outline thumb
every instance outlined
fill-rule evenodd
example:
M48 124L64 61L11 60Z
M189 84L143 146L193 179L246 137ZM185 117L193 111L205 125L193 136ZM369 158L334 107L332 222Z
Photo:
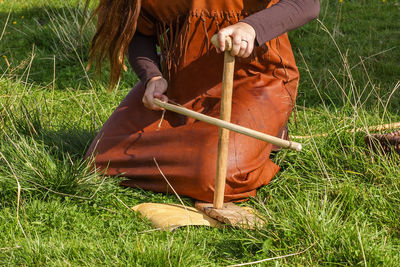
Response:
M168 97L165 95L158 92L155 92L154 94L154 98L156 98L164 102L168 102Z

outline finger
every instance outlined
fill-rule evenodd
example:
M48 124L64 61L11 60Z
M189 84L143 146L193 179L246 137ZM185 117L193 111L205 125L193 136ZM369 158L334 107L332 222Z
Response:
M252 53L254 49L254 42L249 41L248 46L247 46L245 54L242 56L245 58L249 57Z
M244 55L246 52L248 45L247 40L246 42L243 38L241 41L241 45L240 50L237 56L240 57L244 57Z
M161 101L165 102L166 104L169 100L168 97L166 95L162 95L161 97Z
M168 102L168 97L165 95L157 93L154 94L154 99L158 99L163 102L166 103ZM158 108L153 110L163 110L165 109L158 106L159 105L154 104L155 108L156 107Z
M152 101L153 97L151 96L152 95L146 94L144 95L142 100L145 107L149 109L152 109Z
M142 100L143 104L147 107L148 107L149 95L150 94L152 95L154 91L154 84L152 83L148 83L148 84L144 93Z
M150 90L153 89L152 86L150 86L148 91L147 89L144 95L142 100L145 107L151 110L160 110L160 108L156 105L153 103L154 95L154 90Z
M151 110L158 111L159 111L163 109L157 105L153 102L154 100L154 99L153 97L151 101L149 104L148 103L146 107Z
M143 104L147 109L151 109L151 107L148 102L148 99L144 96L142 100Z
M238 55L241 48L241 43L242 43L241 39L242 39L240 34L236 34L232 36L232 46L231 55L234 56Z
M167 96L163 94L158 94L158 93L154 95L154 98L156 98L164 102L168 102L168 98Z
M164 110L157 105L153 103L155 97L156 98L164 102L167 101L168 101L168 99L164 94L167 90L168 84L161 79L154 84L154 90L151 95L151 99L149 99L150 103L149 104L150 108L154 110Z

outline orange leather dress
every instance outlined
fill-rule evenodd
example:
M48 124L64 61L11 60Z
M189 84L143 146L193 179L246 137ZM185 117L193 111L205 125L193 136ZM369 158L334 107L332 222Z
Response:
M212 202L214 190L218 141L218 127L167 111L163 117L161 111L152 111L145 108L141 101L145 87L139 82L126 97L104 125L86 155L95 154L95 166L109 175L120 175L127 178L122 185L160 192L172 192L156 165L154 159L158 162L160 168L177 193L203 201ZM146 35L157 35L162 54L162 72L169 82L167 94L170 99L190 109L215 117L219 117L223 61L223 54L217 54L210 42L211 37L222 28L235 23L247 16L274 4L267 1L249 0L143 0L141 13L138 23L138 31ZM285 34L255 49L252 58L236 60L231 122L253 129L276 136L287 122L291 114L296 96L299 76L288 38ZM225 201L245 199L256 194L256 189L267 184L280 168L269 159L272 145L243 135L231 132L230 137L228 167L225 195Z

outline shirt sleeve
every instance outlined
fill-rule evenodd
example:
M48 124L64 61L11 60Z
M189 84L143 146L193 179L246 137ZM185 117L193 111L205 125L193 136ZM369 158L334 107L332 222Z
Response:
M280 0L279 2L269 8L263 10L249 16L241 21L250 25L255 29L256 35L256 43L259 45L269 41L289 31L297 28L305 24L314 19L318 16L320 8L319 0Z
M156 47L157 44L156 29L154 21L154 18L143 9L142 9L139 16L137 24L137 29L133 38L129 45L128 50L128 59L130 64L142 83L146 85L149 80L154 77L158 76L162 76L160 69L160 58L158 55Z
M128 56L129 62L135 72L143 84L147 84L150 79L157 76L162 76L160 69L160 59L157 53L156 46L157 41L155 36L148 36L143 34L139 32L136 32L129 46L128 52Z

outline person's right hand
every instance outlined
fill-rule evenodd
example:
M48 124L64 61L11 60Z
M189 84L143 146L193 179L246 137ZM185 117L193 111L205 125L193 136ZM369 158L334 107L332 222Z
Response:
M151 110L155 110L158 111L163 109L159 107L153 103L153 99L155 98L159 99L164 102L168 102L168 97L164 94L166 91L168 86L168 82L161 76L157 76L150 79L147 83L144 95L142 99L142 101L145 107Z

